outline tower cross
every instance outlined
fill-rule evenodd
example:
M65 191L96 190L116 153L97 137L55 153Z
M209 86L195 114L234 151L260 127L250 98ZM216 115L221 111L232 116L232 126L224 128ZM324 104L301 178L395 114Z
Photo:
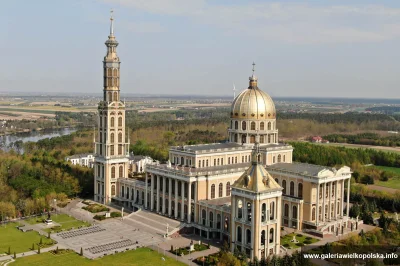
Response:
M110 20L113 20L113 12L114 12L112 8L110 11L110 16L111 14Z
M252 69L253 75L255 70L255 65L256 65L253 61L253 65L252 63L253 67Z

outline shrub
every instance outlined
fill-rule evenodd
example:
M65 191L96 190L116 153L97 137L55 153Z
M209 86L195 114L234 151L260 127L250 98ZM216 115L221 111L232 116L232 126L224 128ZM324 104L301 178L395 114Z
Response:
M302 243L296 243L296 245L300 247L304 246L304 244Z
M312 240L312 237L307 237L304 239L308 240Z
M301 234L297 234L297 237L303 237L303 235Z
M290 246L288 243L285 243L283 246L287 248Z
M110 215L112 218L121 217L121 212L111 212Z
M96 215L92 218L100 221L101 221L106 219L107 218L103 215Z
M311 244L313 242L310 240L306 240L302 243L307 244Z

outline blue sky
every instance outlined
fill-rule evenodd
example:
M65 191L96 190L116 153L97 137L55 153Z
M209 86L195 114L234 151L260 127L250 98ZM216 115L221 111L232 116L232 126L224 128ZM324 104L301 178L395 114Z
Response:
M239 89L246 88L253 61L256 61L256 74L259 78L259 87L273 96L287 96L399 98L400 72L400 1L316 1L172 0L43 0L31 1L14 0L1 3L0 23L6 26L0 36L0 46L3 62L0 66L0 91L37 92L102 92L102 60L106 50L104 43L107 38L109 29L109 11L113 7L115 20L115 35L120 44L117 50L121 60L121 89L123 93L142 94L171 94L232 95L232 82Z

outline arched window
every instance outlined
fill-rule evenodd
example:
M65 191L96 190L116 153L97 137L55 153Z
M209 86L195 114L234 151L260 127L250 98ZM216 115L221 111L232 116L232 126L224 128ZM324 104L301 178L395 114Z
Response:
M275 158L277 157L273 156L273 163L275 163Z
M124 197L124 193L125 195L124 191L125 192L124 186L122 186L121 191L121 196Z
M110 136L110 142L114 143L113 142L115 141L114 137L114 133L111 133Z
M275 209L275 203L274 201L270 203L270 220L273 220L274 219Z
M260 130L264 130L264 122L261 122L260 125Z
M298 186L298 197L301 198L302 198L303 191L303 187L302 183L299 183Z
M122 133L121 131L118 135L118 142L121 143L122 141Z
M118 146L118 155L122 155L122 150L123 146L124 145L120 144Z
M256 128L256 123L255 122L251 122L251 130L255 130Z
M244 120L242 123L242 130L246 130L246 123Z
M250 143L255 143L255 137L256 136L252 135L250 137Z
M206 212L203 208L202 213L202 223L205 227L206 223Z
M226 196L230 196L231 188L230 187L230 183L229 181L226 185Z
M238 134L234 134L234 142L238 142Z
M237 218L240 219L243 217L243 204L242 200L238 200L237 205Z
M238 129L238 121L235 121L235 129Z
M217 229L221 229L221 215L219 214L217 214Z
M215 227L212 225L214 224L213 213L211 210L209 213L209 227L211 228Z
M114 156L114 145L110 145L110 155L113 156Z
M212 184L211 189L211 199L214 199L215 197L215 184Z
M282 183L283 190L282 193L285 194L286 194L286 180L283 180Z
M262 230L261 235L261 246L265 246L265 230Z
M335 194L335 183L332 183L332 187L331 185L332 189L332 198Z
M274 241L274 229L272 228L271 227L270 232L269 243L273 243Z
M121 127L122 127L122 119L124 119L120 116L118 119L118 126Z
M115 189L115 185L112 185L111 188L111 196L115 196L116 192Z
M328 198L329 192L329 186L330 185L326 184L326 186L325 190L326 188L325 192L326 194L325 193L326 198Z
M242 229L239 225L237 228L237 242L242 242Z
M314 206L312 209L312 221L314 221L316 217L316 209Z
M271 130L271 122L268 122L267 127L268 130Z
M294 183L292 180L290 183L290 196L294 196Z
M126 198L129 199L129 189L127 186L126 191Z
M293 206L292 209L292 217L293 219L297 219L297 206Z
M220 159L218 157L217 161L217 165L220 165Z
M111 171L111 178L115 178L115 166L112 166Z
M289 205L287 204L285 204L284 209L284 216L287 217L289 216Z
M112 69L110 68L108 68L108 71L107 76L112 76Z
M250 223L252 219L252 204L249 202L247 202L247 219Z
M123 177L123 166L119 166L119 177Z
M210 166L209 165L209 160L207 158L206 163L206 167Z
M261 209L261 222L265 222L266 220L266 203L263 203Z
M113 101L118 101L117 96L117 92L114 92L113 99ZM114 83L114 85L115 85L115 84Z
M277 158L277 162L280 163L281 161L281 155L279 154Z
M114 124L115 120L114 117L111 117L111 127L114 127L115 123Z
M286 155L283 155L283 162L286 162Z
M246 242L249 246L251 243L251 233L250 229L247 229L246 232Z
M228 164L230 164L230 159L232 158L228 157Z
M319 199L322 199L323 186L321 183L319 190Z
M110 92L108 92L108 101L112 101L112 93Z
M319 208L319 215L318 220L322 220L322 206L319 206L318 210Z
M264 143L264 137L262 134L260 137L259 135L260 141L260 143Z
M222 197L223 195L223 185L221 182L219 185L219 197Z
M114 69L114 77L118 76L118 70L116 69Z

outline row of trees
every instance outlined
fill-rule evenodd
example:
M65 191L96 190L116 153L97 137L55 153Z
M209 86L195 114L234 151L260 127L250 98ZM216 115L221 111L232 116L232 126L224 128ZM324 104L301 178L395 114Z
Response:
M330 142L341 143L359 144L364 145L388 146L400 146L400 136L396 135L388 136L382 136L378 134L374 133L362 133L358 134L331 134L322 137Z

